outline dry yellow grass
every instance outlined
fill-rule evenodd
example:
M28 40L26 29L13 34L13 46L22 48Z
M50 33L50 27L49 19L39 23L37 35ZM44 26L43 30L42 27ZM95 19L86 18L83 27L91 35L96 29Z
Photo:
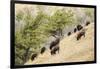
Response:
M44 54L41 55L41 54L33 61L30 60L26 63L25 64L27 65L30 64L28 65L33 64L44 64L55 63L59 63L72 62L76 62L89 61L93 61L94 59L94 25L92 22L89 26L85 27L86 29L86 36L81 38L78 42L76 39L76 37L77 33L74 33L70 36L66 36L61 40L60 45L60 50L59 54L57 54L53 56L51 56L50 51L51 50L47 50Z

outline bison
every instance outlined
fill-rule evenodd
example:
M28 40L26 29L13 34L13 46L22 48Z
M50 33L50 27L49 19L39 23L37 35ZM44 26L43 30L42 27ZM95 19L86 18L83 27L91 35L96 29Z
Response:
M85 30L84 29L78 33L77 36L77 40L79 40L83 35L85 38Z
M41 52L39 53L43 54L45 52L46 48L44 47L42 47L41 50Z
M55 46L51 51L51 55L52 55L56 54L57 50L59 54L59 46Z
M50 50L52 50L52 48L56 46L58 43L59 45L60 39L61 38L57 38L55 41L51 42L50 46Z
M83 30L83 26L79 25L77 25L77 29L79 32L82 28Z
M77 32L77 28L74 28L74 33Z
M38 55L39 54L36 53L32 54L31 58L32 62Z
M71 34L71 32L67 32L69 33L66 35L70 36Z
M88 20L86 23L86 25L87 27L90 23Z

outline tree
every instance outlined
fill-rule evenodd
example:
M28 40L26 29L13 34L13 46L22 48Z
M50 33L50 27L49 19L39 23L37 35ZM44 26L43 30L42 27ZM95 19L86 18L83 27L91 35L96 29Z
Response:
M23 20L24 24L25 23L23 28L19 31L16 31L15 36L15 63L18 64L23 64L28 60L29 60L31 54L34 53L39 53L43 43L46 43L46 41L48 38L48 37L52 36L54 37L59 36L59 37L63 36L63 28L67 25L71 25L73 20L73 14L71 10L66 11L65 9L59 9L55 11L54 10L54 14L50 16L44 13L42 9L38 10L37 15L34 17L31 12L31 10L30 12L27 8L24 12L22 17L21 18L19 14L15 16L19 17L18 21L19 19L19 21L22 20ZM38 7L36 8L40 8L42 7Z
M44 21L46 15L41 12L38 12L37 16L34 18L30 12L29 10L28 12L28 8L25 12L24 17L23 17L20 19L20 17L19 20L24 19L23 20L25 24L24 28L19 31L16 31L15 38L15 63L18 64L23 64L29 59L31 54L35 52L38 52L41 46L41 45L45 40L45 36L42 32L41 30L40 32L40 27L38 26L42 26L41 25ZM33 47L33 51L30 51L30 49L32 49ZM19 15L19 14L15 16L18 16L19 17Z
M62 34L63 30L63 29L66 25L70 25L72 23L73 19L73 12L70 10L66 11L65 9L58 9L58 11L57 9L51 17L50 15L49 22L50 23L45 24L45 28L46 32L55 37L58 36L60 37L63 36L63 32Z

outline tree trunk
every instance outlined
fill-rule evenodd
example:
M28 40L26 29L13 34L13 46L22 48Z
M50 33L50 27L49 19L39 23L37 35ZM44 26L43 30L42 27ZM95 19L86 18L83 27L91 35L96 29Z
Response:
M24 57L24 63L28 60L28 56L30 48L29 46L26 50L26 51L24 55L25 59Z

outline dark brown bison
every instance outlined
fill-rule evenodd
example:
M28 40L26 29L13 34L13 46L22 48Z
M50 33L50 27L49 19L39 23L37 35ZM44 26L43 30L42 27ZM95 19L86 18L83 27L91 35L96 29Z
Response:
M39 54L36 53L32 54L31 58L32 62L38 55Z
M77 32L77 28L74 28L74 33Z
M71 34L71 32L67 32L69 33L66 35L70 36Z
M88 20L86 23L86 25L87 27L90 23Z
M77 25L77 29L79 32L82 28L83 30L83 26L79 25Z
M85 30L80 31L77 35L77 40L79 40L83 35L85 38Z
M57 38L55 41L51 42L50 46L50 50L52 50L52 48L56 46L58 43L59 45L60 39L61 38Z
M51 55L53 55L57 53L57 50L59 54L59 46L55 46L51 51Z
M41 52L39 53L43 54L45 52L46 48L44 47L42 47L41 50Z

